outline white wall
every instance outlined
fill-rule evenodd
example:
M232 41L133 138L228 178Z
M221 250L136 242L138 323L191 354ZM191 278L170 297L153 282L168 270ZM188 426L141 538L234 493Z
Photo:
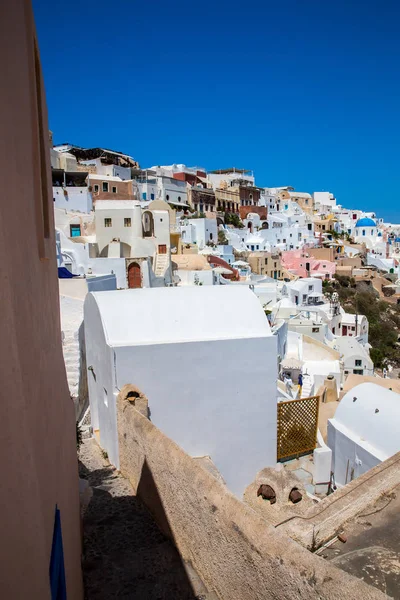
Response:
M198 271L194 270L187 270L179 269L175 272L180 279L179 285L213 285L217 279L212 270L202 270Z
M327 427L328 441L328 445L332 450L332 466L335 482L338 486L342 486L364 473L384 460L386 456L380 454L372 447L368 443L353 435L351 431L339 423L334 419L329 419Z
M196 343L150 345L116 348L116 384L118 390L127 383L135 384L148 397L152 422L192 456L210 455L231 490L240 496L259 470L276 464L276 405L277 353L275 336L265 338L200 342ZM240 355L240 363L226 358Z
M106 343L98 307L89 293L85 298L84 311L85 343L86 347L87 375L92 428L97 431L100 427L100 445L108 452L109 460L119 469L118 442L116 434L117 428L116 408L114 395L115 389L113 375L113 367L114 355L113 351Z
M264 338L210 341L109 348L106 343L96 302L89 293L85 301L85 330L87 365L93 367L97 380L88 372L90 402L95 425L100 425L100 441L114 466L119 467L115 410L115 397L124 384L129 383L137 386L148 398L152 422L192 456L210 455L231 490L239 496L262 468L276 464L276 400L277 356L275 335ZM226 359L233 356L240 356L240 362Z
M88 190L88 186L80 187L67 187L65 188L53 186L53 192L54 206L57 208L65 209L69 211L78 211L84 213L90 213L93 207L92 195ZM64 194L64 189L69 193L66 197Z

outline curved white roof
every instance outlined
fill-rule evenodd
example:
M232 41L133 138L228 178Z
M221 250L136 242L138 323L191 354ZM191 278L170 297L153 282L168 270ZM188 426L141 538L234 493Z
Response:
M264 338L272 335L268 321L257 297L247 286L231 286L204 286L136 289L96 292L88 294L85 303L85 315L95 310L99 311L107 343L111 346L126 346L244 338Z
M340 402L333 420L344 426L364 442L369 444L387 457L391 456L400 450L400 437L398 433L398 428L400 421L400 395L373 383L362 383L349 391Z

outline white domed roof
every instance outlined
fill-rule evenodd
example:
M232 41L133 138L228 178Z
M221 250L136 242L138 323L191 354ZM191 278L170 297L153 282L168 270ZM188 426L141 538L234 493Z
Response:
M398 425L400 421L400 395L373 383L362 383L349 391L340 402L335 414L334 420L346 427L355 435L371 445L376 449L389 457L400 450L400 437L398 433Z

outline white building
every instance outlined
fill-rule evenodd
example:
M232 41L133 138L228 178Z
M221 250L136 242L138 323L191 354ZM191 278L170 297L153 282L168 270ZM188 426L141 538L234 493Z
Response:
M198 218L194 218L192 219L185 219L181 220L181 234L182 244L196 244L199 249L203 249L206 244L209 243L218 244L218 232L216 219Z
M360 343L364 345L368 343L369 325L368 320L365 315L345 313L342 309L341 312L342 317L341 322L341 328L339 332L337 330L336 334L345 337L355 337Z
M314 208L320 213L324 213L324 214L332 212L336 206L336 199L332 193L328 192L314 192L313 194L314 204Z
M118 468L119 463L115 397L125 384L134 384L148 399L152 422L192 456L210 455L230 490L240 496L259 470L276 464L276 414L277 342L256 296L248 287L234 285L132 290L88 294L85 301L84 316L90 406L93 428L99 432L101 446L106 450L112 463ZM239 319L238 314L246 314L246 319Z
M400 395L373 383L362 383L349 391L342 399L337 408L334 418L328 420L328 446L332 449L334 480L337 485L342 486L354 479L393 455L400 450L400 438L398 432L398 425L400 421Z
M313 278L301 278L294 282L288 282L283 285L282 290L282 297L287 297L295 306L308 306L313 307L317 305L323 297L322 290L322 280L318 278Z
M66 266L73 274L82 275L88 274L105 275L111 273L116 275L118 288L135 287L160 287L172 284L169 211L165 210L143 210L139 202L130 200L97 200L94 218L95 232L85 219L80 223L76 214L65 227L64 221L68 218L61 219L59 210L58 220L63 224L57 231L57 244L58 266ZM69 235L65 228L80 227L80 235L75 242L73 234ZM85 225L89 230L86 236Z
M345 376L352 374L370 376L374 374L374 365L365 347L354 338L350 337L338 337L334 343L334 348L339 351L343 362L344 372Z

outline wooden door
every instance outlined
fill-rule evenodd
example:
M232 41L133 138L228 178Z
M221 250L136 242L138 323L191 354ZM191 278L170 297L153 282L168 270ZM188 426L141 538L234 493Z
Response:
M135 263L131 263L128 268L128 287L131 288L140 288L142 287L141 276L141 272L139 264Z

